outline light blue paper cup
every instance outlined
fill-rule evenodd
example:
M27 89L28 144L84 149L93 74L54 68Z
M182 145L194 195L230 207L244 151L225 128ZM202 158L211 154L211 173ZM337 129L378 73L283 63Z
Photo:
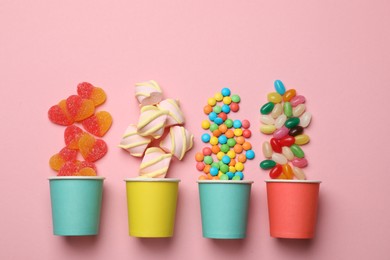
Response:
M97 235L99 231L100 216L101 208L103 184L104 177L90 176L63 176L59 177L49 177L52 212L53 230L54 235L63 236L80 236Z
M242 239L246 237L247 223L251 186L254 181L235 181L199 180L198 184L200 201L203 237L217 239Z

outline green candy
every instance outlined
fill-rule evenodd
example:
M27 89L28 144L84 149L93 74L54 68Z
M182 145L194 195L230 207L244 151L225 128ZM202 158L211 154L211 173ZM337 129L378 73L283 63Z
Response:
M212 132L218 129L220 127L216 124L214 123L212 125L211 123L209 130L210 128L211 133Z
M225 164L222 164L220 167L220 171L223 173L227 173L229 170L229 166Z
M301 120L297 117L292 117L288 119L287 119L285 123L285 126L290 129L294 127L299 125L300 121Z
M210 156L205 156L204 159L204 163L208 165L211 165L213 162L213 158Z
M234 180L241 180L240 176L236 175L231 179Z
M214 168L220 169L220 165L219 162L213 162L211 165L211 167L216 167Z
M213 109L214 112L218 114L222 111L222 107L218 105L216 105Z
M231 96L231 100L236 103L239 103L241 99L240 100L240 96L239 96L235 94Z
M263 169L270 169L276 166L276 162L272 160L264 160L260 163L260 167Z
M221 180L229 180L229 178L227 174L223 174L218 178Z
M294 143L291 147L290 145L290 148L292 152L295 156L299 158L303 158L305 156L304 152L301 148L301 147L295 144Z
M272 111L274 107L274 103L273 102L269 102L265 104L261 107L260 112L261 114L266 115L272 112Z
M285 102L284 105L284 113L287 117L291 117L293 113L292 114L292 110L293 112L292 107L290 102Z
M230 147L234 147L236 144L236 140L233 138L229 138L227 141L227 145Z
M232 119L228 119L223 123L228 127L226 128L231 128L233 125L233 120Z
M227 153L230 149L230 146L228 144L225 144L221 145L220 149L223 153Z

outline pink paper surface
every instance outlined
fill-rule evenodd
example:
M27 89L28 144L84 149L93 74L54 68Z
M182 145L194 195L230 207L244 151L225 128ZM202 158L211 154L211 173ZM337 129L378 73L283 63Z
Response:
M0 259L297 259L389 259L387 236L390 229L389 187L388 182L389 142L390 50L390 1L92 1L4 1L0 3L0 74L1 158L0 202L1 210L0 233ZM140 160L131 157L117 146L128 123L136 123L139 111L133 91L134 83L151 79L158 81L167 97L180 99L187 121L186 127L195 134L195 145L182 162L173 161L168 176L181 179L175 235L172 239L136 239L128 236L125 185L123 179L136 176ZM96 237L63 238L52 235L51 212L47 177L55 175L48 165L49 157L63 147L63 127L48 122L47 111L50 106L76 92L77 83L87 81L104 88L108 96L107 102L99 109L110 111L114 120L112 128L104 138L110 148L108 154L96 164L100 175L105 177L100 236ZM261 143L267 138L259 132L259 108L266 100L266 93L273 91L274 79L281 79L288 88L295 88L307 98L308 110L313 113L313 122L306 132L312 139L305 149L309 163L306 173L309 178L321 180L319 213L316 239L307 241L283 240L270 238L264 179L268 179L268 172L260 170L258 164L262 160ZM253 133L251 140L257 157L245 165L246 179L254 180L249 217L247 240L217 241L202 238L199 202L196 182L198 175L194 159L195 152L202 148L200 123L206 117L201 111L207 99L223 87L229 87L242 97L241 109L234 118L251 120Z

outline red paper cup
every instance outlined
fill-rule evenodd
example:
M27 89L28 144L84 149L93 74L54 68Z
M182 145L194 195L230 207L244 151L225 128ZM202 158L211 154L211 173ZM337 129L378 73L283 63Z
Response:
M282 238L309 239L314 237L317 218L317 212L319 191L320 181L302 180L266 180L269 217L270 233L271 237Z

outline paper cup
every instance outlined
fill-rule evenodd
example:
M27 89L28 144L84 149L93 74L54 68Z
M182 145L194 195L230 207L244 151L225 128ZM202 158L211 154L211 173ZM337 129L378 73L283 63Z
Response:
M249 202L251 187L253 181L217 181L199 180L198 183L200 203L202 224L203 237L207 238L222 239L242 239L246 237L247 222L248 214Z
M103 183L104 177L90 176L66 176L62 177L49 177L52 212L53 230L54 235L63 236L80 236L97 235L99 230Z
M270 236L278 238L284 238L307 239L314 237L317 218L317 212L320 181L302 180L266 180L268 207L269 214Z
M127 196L128 213L129 235L134 237L149 238L154 238L173 237L177 202L179 179L161 178L132 178L130 179L125 179L126 184Z

